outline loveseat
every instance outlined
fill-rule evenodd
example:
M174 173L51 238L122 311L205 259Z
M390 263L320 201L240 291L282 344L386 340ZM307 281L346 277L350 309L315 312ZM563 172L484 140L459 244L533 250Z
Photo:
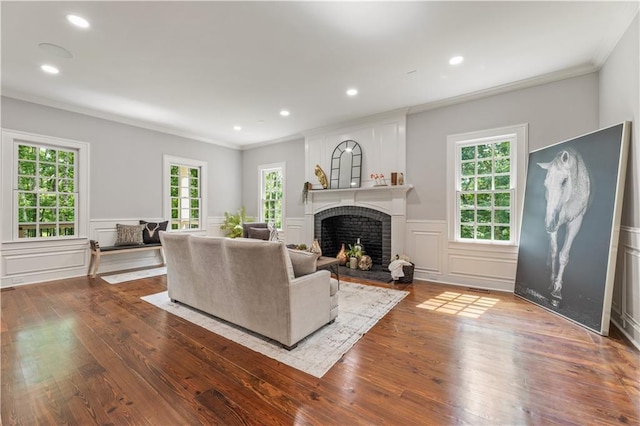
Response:
M279 342L287 349L292 349L304 338L335 319L338 313L337 284L325 269L296 277L289 253L283 243L248 239L235 239L199 236L177 233L162 233L161 238L166 258L168 295L171 300L185 304Z

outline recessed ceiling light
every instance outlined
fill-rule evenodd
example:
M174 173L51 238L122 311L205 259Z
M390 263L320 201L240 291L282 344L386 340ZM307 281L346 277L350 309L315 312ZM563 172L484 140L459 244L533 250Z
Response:
M66 15L67 20L74 25L81 28L87 28L90 26L89 22L85 19L79 16L71 14L67 14L69 15Z
M287 110L281 110L280 113L281 116L285 116L285 117L290 115L290 112Z
M354 88L350 89L348 89L346 93L349 96L354 96L358 94L358 90Z
M237 131L243 130L242 129L242 127L238 125L236 125L232 128Z
M41 66L41 70L48 73L53 74L57 74L59 73L59 69L56 67L51 65L45 64Z
M449 64L452 65L457 65L461 64L464 60L465 59L461 56L454 56L449 60Z

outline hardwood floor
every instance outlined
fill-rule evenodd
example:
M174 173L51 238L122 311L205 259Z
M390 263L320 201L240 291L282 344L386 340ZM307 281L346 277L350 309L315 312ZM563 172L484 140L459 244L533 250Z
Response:
M1 293L1 424L149 424L153 425L240 424L350 424L477 424L500 425L541 424L640 424L640 355L612 329L612 337L601 337L509 294L476 292L463 288L419 282L406 287L411 293L364 336L321 380L251 351L142 301L139 297L165 290L165 276L112 285L100 279L81 278L7 289Z

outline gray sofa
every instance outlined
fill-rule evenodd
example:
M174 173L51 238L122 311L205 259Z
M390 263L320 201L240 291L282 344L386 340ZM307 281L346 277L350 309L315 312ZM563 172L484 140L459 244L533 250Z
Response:
M162 232L161 239L166 258L168 295L170 299L190 306L279 342L287 349L293 349L299 341L335 319L338 313L337 281L331 279L329 271L322 270L296 277L291 259L298 257L294 252L291 256L283 243L257 240L196 236L187 234Z

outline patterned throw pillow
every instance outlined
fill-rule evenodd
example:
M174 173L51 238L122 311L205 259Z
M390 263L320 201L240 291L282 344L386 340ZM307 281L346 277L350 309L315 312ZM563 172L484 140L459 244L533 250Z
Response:
M144 245L143 237L142 232L143 234L144 225L130 225L116 224L117 235L116 239L115 246L132 245Z
M166 231L168 225L168 221L160 222L147 222L141 219L139 224L144 225L143 234L143 240L144 244L152 244L161 243L159 235L160 231Z
M269 241L279 241L279 238L277 229L273 223L269 223L268 226L269 232L270 230Z

